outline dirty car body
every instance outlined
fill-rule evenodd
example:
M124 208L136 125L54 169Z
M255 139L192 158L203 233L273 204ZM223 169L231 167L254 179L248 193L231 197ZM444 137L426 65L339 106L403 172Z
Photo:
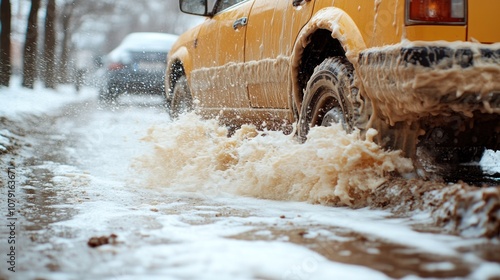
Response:
M500 10L500 2L495 0L474 1L460 0L385 0L375 1L353 0L231 0L217 0L212 8L205 0L180 0L180 7L184 12L206 16L205 22L182 35L169 54L166 81L166 96L174 116L184 110L195 109L206 117L218 117L229 125L253 123L261 127L289 130L290 124L297 123L299 138L305 140L310 126L340 123L349 132L356 128L365 133L370 127L378 130L376 141L385 148L402 150L404 155L413 159L425 154L435 162L453 165L479 160L485 149L499 150L500 145L500 34L495 28L500 25L500 18L494 12Z

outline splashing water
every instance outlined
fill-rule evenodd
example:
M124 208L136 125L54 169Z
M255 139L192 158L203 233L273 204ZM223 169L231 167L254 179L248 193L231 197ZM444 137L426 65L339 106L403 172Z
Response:
M334 205L352 205L354 201L366 199L374 190L385 182L391 173L404 173L411 172L413 167L411 161L402 157L399 152L386 152L373 142L373 137L377 134L375 130L368 131L366 140L361 140L358 132L346 134L340 125L329 127L318 127L312 128L305 143L301 144L291 135L285 135L281 132L273 131L258 131L255 127L247 125L242 127L229 137L227 129L219 125L216 120L202 120L194 114L186 114L178 120L161 127L152 127L144 140L154 144L154 153L138 158L134 167L148 176L146 181L149 187L165 187L188 191L208 193L226 192L260 198L280 200L295 200Z
M217 120L203 120L194 114L188 114L173 122L150 128L144 140L153 144L153 151L136 159L133 167L146 177L135 183L149 188L168 188L173 190L195 192L208 195L215 195L222 192L266 199L304 201L334 206L367 207L388 209L395 214L404 216L422 211L429 213L435 222L446 231L463 235L494 238L500 237L500 187L479 188L462 183L452 184L408 178L414 171L410 160L402 157L399 151L384 151L372 141L377 132L370 129L366 134L366 140L361 139L359 133L346 134L340 125L328 127L315 127L310 130L307 141L301 145L293 135L286 135L278 131L258 131L254 126L245 125L228 138L228 128L219 125Z

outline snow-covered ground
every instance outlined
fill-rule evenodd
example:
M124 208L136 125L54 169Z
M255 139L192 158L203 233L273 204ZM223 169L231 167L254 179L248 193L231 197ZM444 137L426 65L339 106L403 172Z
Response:
M11 88L0 88L0 118L18 122L24 122L26 117L41 117L46 115L55 114L62 106L79 101L91 100L95 94L95 90L87 88L78 93L72 85L65 85L59 86L58 90L45 89L41 83L37 82L33 90L21 87L21 80L19 76L14 76L11 81ZM12 140L14 137L7 127L0 127L0 152L5 151L14 144Z
M16 254L15 273L8 270L7 258L9 229L0 229L0 278L13 279L330 279L450 278L485 279L500 276L500 241L479 236L486 222L469 220L464 236L449 234L454 229L440 227L435 215L447 216L446 209L471 209L453 203L453 199L437 211L431 209L442 192L431 190L436 195L422 196L423 203L413 205L395 200L406 195L402 188L424 186L423 182L410 180L397 186L383 176L386 172L407 171L407 162L396 154L383 152L369 142L356 139L332 128L314 130L310 142L300 145L290 137L277 132L258 132L248 126L229 139L224 128L190 114L173 123L157 97L124 97L114 106L102 107L97 104L97 91L89 87L77 94L73 88L64 86L52 91L37 87L34 91L15 87L0 89L0 138L2 182L7 181L7 166L16 166ZM381 185L385 186L384 195L394 201L394 207L377 207L372 201L380 198L371 193ZM92 248L86 244L91 238L105 236L110 243ZM2 184L0 212L7 213L7 188ZM488 205L479 205L474 197L468 200L477 212ZM491 155L486 164L495 167L496 155ZM485 216L464 213L462 217L481 219ZM401 214L397 209L411 209L407 214ZM461 223L444 223L444 225L460 227ZM362 208L356 209L342 206L350 204ZM338 141L332 146L332 133ZM500 214L493 210L491 219Z
M1 92L1 98L0 117L5 117L14 120L22 120L23 116L28 115L39 116L45 114L53 113L63 106L71 103L93 99L95 95L95 89L91 88L86 88L78 93L72 85L62 85L58 86L57 90L53 90L44 88L41 83L37 82L33 90L21 87L21 81L18 76L13 76L11 83L11 87L7 88L0 88Z

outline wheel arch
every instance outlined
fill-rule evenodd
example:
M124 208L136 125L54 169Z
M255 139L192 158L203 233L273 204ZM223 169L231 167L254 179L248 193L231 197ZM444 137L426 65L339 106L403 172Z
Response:
M366 45L361 34L356 24L349 15L339 8L329 7L320 10L314 14L310 21L304 26L298 36L295 43L291 58L292 101L295 113L297 113L297 108L301 107L303 96L303 90L313 72L315 67L328 57L337 56L344 56L352 63L356 65L358 55L360 51L366 49Z
M192 68L192 60L186 47L181 47L173 53L169 55L167 67L165 75L165 83L166 97L168 101L170 101L173 93L173 89L178 78L184 74L189 82L189 79Z

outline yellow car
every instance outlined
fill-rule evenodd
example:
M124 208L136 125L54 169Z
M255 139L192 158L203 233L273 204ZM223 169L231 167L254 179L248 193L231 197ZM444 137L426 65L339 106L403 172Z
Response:
M180 8L183 12L207 17L203 23L182 35L173 47L168 57L166 84L166 96L173 117L184 111L195 109L205 117L219 117L226 125L237 126L248 122L258 126L289 131L292 123L296 123L299 137L305 140L311 126L341 123L347 132L356 128L364 132L370 127L378 130L377 143L388 149L401 149L406 156L413 158L426 154L438 162L454 164L478 160L486 149L498 150L500 146L500 43L500 15L500 0L243 0L180 0Z

